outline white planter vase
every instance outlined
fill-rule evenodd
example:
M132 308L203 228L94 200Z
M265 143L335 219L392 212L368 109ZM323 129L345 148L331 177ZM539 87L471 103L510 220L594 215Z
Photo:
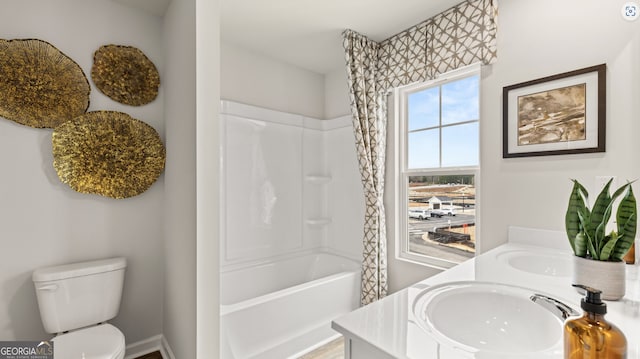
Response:
M607 300L618 300L625 296L625 272L626 270L624 262L617 262L601 261L583 258L577 256L573 256L573 284L579 284L601 290L602 292L602 299ZM579 292L584 292L580 288Z

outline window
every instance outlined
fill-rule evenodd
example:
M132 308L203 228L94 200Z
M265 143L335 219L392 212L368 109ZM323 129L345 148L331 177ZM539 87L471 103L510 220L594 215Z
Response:
M479 168L479 108L480 76L478 66L428 82L395 90L395 94L398 122L397 138L398 142L397 167L398 175L397 202L400 213L396 218L398 231L397 252L400 258L442 268L449 268L475 255L476 225L476 187Z

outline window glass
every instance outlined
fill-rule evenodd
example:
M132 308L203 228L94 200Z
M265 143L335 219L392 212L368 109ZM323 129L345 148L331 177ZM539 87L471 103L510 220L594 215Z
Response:
M439 129L434 129L408 133L408 140L408 169L439 167Z
M421 176L417 176L409 176L409 208L410 214L408 220L408 250L413 253L435 257L447 261L458 263L475 256L475 175ZM414 214L422 209L422 220Z
M479 119L479 76L476 75L442 85L442 125L450 124L475 120Z
M478 135L479 127L478 122L473 122L464 124L446 127L442 127L442 167L449 167L476 166L478 165L479 140Z
M408 116L409 120L408 125L408 130L411 131L418 129L431 128L429 127L439 126L440 116L439 94L440 90L439 87L435 87L408 95Z

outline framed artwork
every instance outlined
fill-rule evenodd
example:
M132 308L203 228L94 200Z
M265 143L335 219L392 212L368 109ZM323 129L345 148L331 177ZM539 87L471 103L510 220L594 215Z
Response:
M606 118L606 63L595 66L538 79L509 86L503 88L503 158L605 152Z

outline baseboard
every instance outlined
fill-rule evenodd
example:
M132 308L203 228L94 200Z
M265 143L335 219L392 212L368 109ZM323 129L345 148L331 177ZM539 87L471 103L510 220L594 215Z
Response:
M161 353L164 359L175 359L175 356L172 351L169 345L164 336L162 336L161 341Z
M151 353L155 351L159 351L164 359L175 359L175 357L168 344L168 343L163 335L158 335L130 344L126 346L126 350L125 359L134 359L147 354Z

